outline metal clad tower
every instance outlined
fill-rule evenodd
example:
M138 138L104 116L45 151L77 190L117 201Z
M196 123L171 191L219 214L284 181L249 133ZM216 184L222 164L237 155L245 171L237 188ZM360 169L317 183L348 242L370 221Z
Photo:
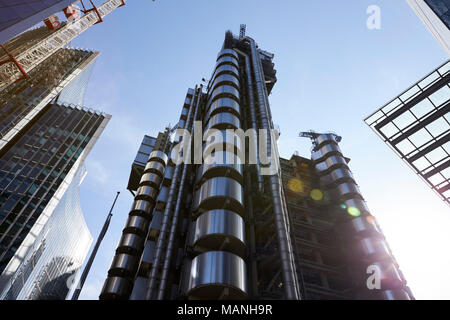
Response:
M193 299L403 299L413 298L377 225L370 215L347 165L348 160L341 153L334 135L321 133L313 137L316 148L310 160L294 155L290 160L279 158L276 141L277 133L274 126L268 97L277 80L271 53L260 49L254 40L242 33L238 39L228 30L207 87L198 86L188 90L178 121L178 128L184 129L173 136L160 134L157 138L146 137L133 164L128 187L132 192L137 191L99 299ZM381 287L370 290L367 286L366 267L373 264L380 271ZM261 129L269 139L255 135ZM359 249L358 254L351 255L354 245Z

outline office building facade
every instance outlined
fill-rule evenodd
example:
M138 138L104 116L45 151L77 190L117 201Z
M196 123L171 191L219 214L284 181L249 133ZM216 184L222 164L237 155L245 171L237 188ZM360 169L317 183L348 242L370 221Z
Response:
M448 54L450 54L450 1L446 0L407 0L407 1L411 7L428 29L438 41Z
M414 172L422 178L446 203L450 203L450 115L450 61L447 61L394 99L365 119L366 124L370 126L379 136L387 144L412 168Z
M0 44L2 44L30 28L54 14L62 10L76 1L72 0L22 0L18 1L0 0Z
M91 70L98 53L84 50L65 48L57 51L31 71L27 79L11 84L0 92L0 289L0 299L53 299L66 298L68 288L64 278L70 276L81 266L91 242L91 236L85 224L78 201L77 191L80 172L84 161L110 119L109 115L83 106L84 95ZM46 31L42 29L34 29L14 39L9 45L19 48L29 45L30 39L41 37Z
M14 276L5 287L0 295L0 299L9 300L65 300L76 284L76 274L81 267L92 242L92 237L85 222L80 203L79 186L87 173L85 167L81 166L75 174L66 191L56 206L52 214L27 253Z
M128 188L136 195L99 299L190 299L413 299L412 295L375 219L370 213L348 167L348 159L343 156L338 145L339 138L333 134L307 133L313 142L314 150L311 160L294 155L290 160L279 158L268 96L277 80L272 54L259 48L254 40L242 34L238 39L227 31L213 74L206 88L201 85L188 90L176 128L168 128L153 139L146 138L134 163ZM374 287L369 280L371 272L377 273Z

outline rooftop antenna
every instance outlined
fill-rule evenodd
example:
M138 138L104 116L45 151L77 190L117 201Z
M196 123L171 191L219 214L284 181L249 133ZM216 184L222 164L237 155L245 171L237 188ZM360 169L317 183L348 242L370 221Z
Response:
M240 24L240 27L239 40L241 40L245 37L246 33L246 24Z

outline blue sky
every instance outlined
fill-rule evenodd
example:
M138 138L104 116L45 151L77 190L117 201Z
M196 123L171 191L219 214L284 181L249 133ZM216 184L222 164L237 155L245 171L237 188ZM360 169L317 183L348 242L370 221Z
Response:
M91 233L97 237L117 190L121 191L111 224L81 295L81 299L97 299L129 211L132 197L126 189L131 164L144 134L154 135L167 124L176 122L188 88L200 82L202 77L209 79L226 30L239 33L239 24L247 23L247 34L254 38L261 48L274 53L278 80L270 97L274 123L281 127L280 150L282 156L289 157L295 151L308 157L310 153L310 140L298 138L298 132L313 129L317 131L333 131L343 136L341 148L351 160L350 165L372 212L378 219L390 245L417 299L448 299L450 259L448 253L450 214L448 207L364 124L363 119L449 58L404 0L319 0L311 1L285 0L281 1L265 0L171 0L145 1L129 0L126 5L105 18L104 23L96 25L72 42L72 46L100 51L87 93L86 105L113 114L112 120L86 161L88 174L81 188L82 205ZM381 8L381 30L368 30L366 8L375 4Z

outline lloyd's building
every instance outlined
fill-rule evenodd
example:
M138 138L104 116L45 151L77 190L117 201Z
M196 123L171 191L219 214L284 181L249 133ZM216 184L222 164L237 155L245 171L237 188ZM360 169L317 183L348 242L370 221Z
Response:
M311 140L313 147L311 158L293 155L290 159L279 158L268 96L276 83L276 73L272 60L274 55L259 48L254 40L243 33L238 37L227 32L209 83L188 90L182 106L177 127L164 130L156 137L145 136L132 167L128 188L135 195L100 296L103 300L120 299L152 300L157 299L257 299L415 299L376 220L367 206L349 167L349 161L339 147L340 137L332 133L304 132L303 136ZM185 129L194 136L199 120L202 124L201 141L189 139L180 153L179 135L172 136L176 128ZM246 132L266 132L267 139L262 135L248 137L228 132ZM182 155L192 161L178 161L174 154ZM195 161L199 151L204 161ZM264 159L263 154L269 155L269 162Z

